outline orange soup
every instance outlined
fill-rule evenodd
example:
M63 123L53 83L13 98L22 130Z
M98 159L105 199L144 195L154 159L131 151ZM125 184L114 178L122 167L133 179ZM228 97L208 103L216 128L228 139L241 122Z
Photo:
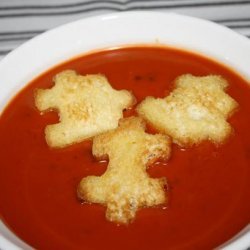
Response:
M185 51L160 47L131 47L103 51L83 56L64 63L46 72L34 80L14 98L0 116L0 210L1 218L15 234L36 249L107 249L111 250L124 249L191 249L212 249L228 240L246 226L250 221L250 88L244 80L231 70L209 59ZM139 103L147 96L162 97L172 88L172 83L177 76L188 73L198 76L213 74L220 74L230 83L227 93L239 103L239 110L228 120L234 129L234 134L220 147L208 142L185 150L173 144L172 158L166 162L158 162L150 167L148 171L151 177L167 177L169 189L169 200L166 206L138 210L135 221L128 225L117 225L106 220L105 215L105 207L97 204L81 204L77 198L76 192L77 186L82 178L91 175L100 175L105 172L107 162L99 162L92 156L91 149L92 144L91 140L61 149L50 149L45 141L44 130L46 125L59 122L57 112L49 112L41 116L34 104L34 89L39 88L48 88L53 86L53 76L64 69L72 69L81 74L104 74L114 88L131 90ZM124 111L124 116L135 114L134 110Z

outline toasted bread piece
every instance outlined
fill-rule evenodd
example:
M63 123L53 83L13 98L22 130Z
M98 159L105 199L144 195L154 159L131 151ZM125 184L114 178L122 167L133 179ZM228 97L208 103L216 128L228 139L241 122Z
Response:
M163 178L158 179L149 177L146 171L147 167L158 159L167 159L170 155L170 141L168 136L159 134L153 135L145 133L145 124L141 118L135 117L131 117L121 120L117 129L99 135L94 138L92 151L94 156L100 159L109 157L109 163L106 172L101 176L90 176L83 178L78 187L78 197L83 200L88 202L101 204L107 206L106 214L106 218L117 223L128 223L135 218L136 211L140 208L153 206L165 203L167 198L164 188L167 179Z
M117 127L119 119L123 116L123 110L132 106L135 102L133 95L128 91L124 90L118 91L112 88L106 78L102 75L90 75L82 76L71 70L65 70L54 77L55 85L50 89L38 89L35 94L35 103L37 108L41 111L47 111L51 109L59 111L60 123L47 126L45 130L46 141L50 147L62 147L79 142L92 137L96 135Z
M136 108L139 115L161 132L170 135L173 139L173 141L181 146L186 147L194 145L206 140L210 140L216 144L219 144L225 141L232 131L230 124L226 120L231 116L238 106L237 102L227 94L224 92L228 85L227 81L218 75L211 75L202 77L198 77L189 74L178 77L175 81L175 89L165 98L158 98L148 97Z

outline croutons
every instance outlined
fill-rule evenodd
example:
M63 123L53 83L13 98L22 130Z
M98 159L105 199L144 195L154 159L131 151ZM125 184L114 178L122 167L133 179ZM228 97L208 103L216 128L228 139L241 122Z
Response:
M37 108L41 111L48 111L51 109L57 110L59 113L60 123L46 126L45 133L46 141L50 147L64 147L84 140L114 128L118 127L118 120L123 117L123 110L132 106L135 102L133 95L128 91L124 90L118 91L113 89L107 80L103 75L88 75L84 76L78 75L75 71L67 70L55 76L55 85L50 89L38 89L35 94L35 103Z
M106 214L106 218L117 223L128 223L135 218L136 211L140 208L153 206L165 203L167 199L164 187L166 184L166 178L160 178L158 179L149 177L146 171L147 167L158 159L163 158L168 159L170 155L170 141L167 136L159 134L153 135L145 133L145 124L141 118L135 117L132 117L121 120L118 128L95 137L93 141L93 145L92 152L95 157L100 158L109 158L109 163L106 172L101 176L90 176L83 178L78 187L78 197L85 201L93 203L99 203L107 206Z
M188 74L178 77L175 81L175 88L170 94L170 95L162 99L160 98L147 97L137 108L137 113L153 126L161 132L170 135L173 139L173 141L181 146L186 147L199 143L205 140L209 140L217 144L222 143L229 136L232 131L230 124L226 121L236 109L238 105L236 101L223 91L228 87L227 81L220 76L216 75L212 75L201 77L196 77Z
M47 126L45 130L46 140L50 147L64 147L93 137L92 154L98 159L110 159L106 172L101 176L88 176L83 178L77 187L77 195L79 199L91 203L98 203L107 207L106 218L119 224L127 224L134 220L138 209L167 203L167 195L165 189L167 182L165 178L150 178L146 171L150 165L159 159L167 160L171 153L171 136L173 141L181 146L186 147L198 144L205 140L209 140L217 144L224 142L233 130L227 120L231 116L238 106L237 102L224 92L228 85L227 81L220 76L215 75L196 77L189 74L178 77L175 81L175 89L165 98L158 98L148 97L135 109L140 117L132 117L121 119L123 115L123 110L130 107L135 103L135 99L131 93L125 90L117 91L112 88L105 77L101 75L90 75L84 76L78 75L73 71L67 70L55 76L55 86L50 89L44 90L40 89L36 91L35 100L37 108L41 111L47 111L53 108L59 112L60 123ZM145 132L145 121L164 134L149 134Z

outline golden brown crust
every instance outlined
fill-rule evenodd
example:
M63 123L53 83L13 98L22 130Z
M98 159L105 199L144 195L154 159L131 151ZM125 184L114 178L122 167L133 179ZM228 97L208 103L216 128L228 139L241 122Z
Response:
M75 71L65 70L54 77L55 85L50 89L38 89L35 93L35 103L37 108L41 111L47 111L51 109L59 111L60 123L56 124L48 125L45 130L46 141L50 147L64 147L71 144L83 141L96 135L117 127L118 125L118 121L123 115L122 111L127 108L131 107L135 103L135 99L131 93L125 90L117 91L112 88L106 78L102 75L88 75L84 76L78 75Z
M234 113L238 106L237 102L227 94L224 92L228 85L227 81L219 75L212 75L201 77L197 77L187 74L189 75L182 75L175 80L175 89L165 98L159 98L147 97L137 108L137 113L158 130L173 137L173 141L181 146L188 147L201 142L205 140L209 140L217 144L223 143L232 132L232 128L226 120Z
M170 141L168 137L160 134L152 135L145 133L145 125L142 119L137 117L131 117L121 120L117 129L99 135L94 138L92 151L94 156L99 158L105 155L109 155L109 164L105 173L101 177L94 176L90 176L83 178L78 187L78 197L88 202L99 203L107 206L106 218L117 223L128 223L135 218L136 211L142 207L146 207L155 206L166 202L166 196L164 188L167 179L163 178L158 179L149 177L146 171L147 166L148 166L160 158L168 159L170 155Z

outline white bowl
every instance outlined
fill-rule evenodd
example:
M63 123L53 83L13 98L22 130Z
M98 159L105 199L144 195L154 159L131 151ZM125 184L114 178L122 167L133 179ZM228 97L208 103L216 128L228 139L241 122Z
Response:
M11 98L26 84L41 73L55 65L80 54L96 50L124 45L141 44L163 44L204 54L232 68L243 76L246 80L250 81L250 40L226 28L205 20L170 13L148 12L140 12L136 11L111 14L88 18L64 25L60 27L47 32L29 41L17 49L6 56L0 63L0 77L1 81L0 90L0 111L2 111ZM0 249L4 250L19 249L32 249L19 239L0 221ZM250 246L250 225L231 240L220 248L227 249L225 250L245 249Z

